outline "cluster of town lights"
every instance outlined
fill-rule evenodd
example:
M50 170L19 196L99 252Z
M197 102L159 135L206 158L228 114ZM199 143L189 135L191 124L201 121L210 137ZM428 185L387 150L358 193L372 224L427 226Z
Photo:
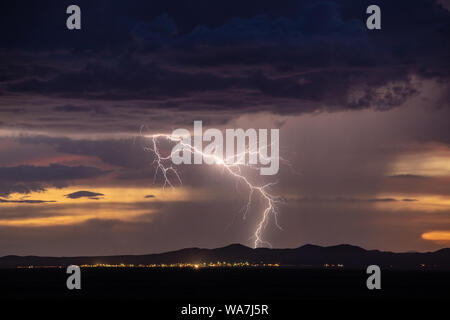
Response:
M238 262L211 262L207 263L203 262L201 263L184 263L162 264L126 264L122 263L118 264L107 264L103 263L87 264L83 264L79 266L82 268L191 268L195 269L204 268L214 268L218 267L225 268L238 268L261 267L279 267L280 265L276 263L272 264L260 263ZM27 266L19 266L16 268L63 268L66 266L36 266L31 265Z

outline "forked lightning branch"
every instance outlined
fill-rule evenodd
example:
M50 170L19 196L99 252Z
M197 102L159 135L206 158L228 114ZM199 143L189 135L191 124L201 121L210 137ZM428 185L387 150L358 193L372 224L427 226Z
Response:
M163 187L173 187L177 184L182 184L181 176L176 166L182 164L202 164L215 165L223 168L225 172L248 188L248 200L244 207L244 220L249 212L253 201L256 196L260 197L265 203L265 207L261 213L253 235L254 247L265 246L271 246L270 242L263 240L263 233L271 217L275 222L276 226L281 229L277 221L278 211L277 204L282 203L282 198L272 194L269 189L276 183L272 182L258 185L252 182L246 169L259 171L259 175L274 175L278 173L280 160L279 151L279 129L270 129L270 143L268 129L246 129L225 129L225 142L222 131L214 128L210 128L203 132L202 121L194 121L193 135L188 129L176 129L170 134L159 133L146 136L151 139L151 145L145 149L154 152L155 178L161 174L164 183ZM170 153L164 155L160 146L161 140L165 140L175 144ZM204 147L204 142L208 144ZM173 179L177 180L175 184Z

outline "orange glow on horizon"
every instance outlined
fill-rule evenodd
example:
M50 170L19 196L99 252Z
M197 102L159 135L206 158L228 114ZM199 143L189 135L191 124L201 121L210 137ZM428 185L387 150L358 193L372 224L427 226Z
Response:
M427 232L422 234L421 238L425 240L436 241L450 241L450 231L430 231L432 232Z
M54 204L71 204L75 205L85 203L133 203L147 201L159 202L160 201L166 202L181 201L187 200L198 195L196 192L187 188L178 188L170 189L138 187L107 187L81 186L73 186L66 188L59 189L55 188L49 188L44 192L32 192L25 197L21 194L11 194L6 200L38 199L44 201L55 201ZM94 196L95 200L88 197L81 197L76 199L68 198L67 195L83 190L103 194L103 196ZM1 205L17 206L17 203L4 203ZM144 198L148 195L155 196L151 198Z
M409 153L401 154L391 165L388 175L410 174L433 177L446 177L450 176L450 150L445 146L438 145L433 147L429 150L415 153Z
M389 198L394 199L397 201L383 202L374 202L375 207L379 209L386 210L399 210L422 211L430 212L439 211L446 211L450 210L450 197L441 195L417 194L380 194L375 198Z
M105 220L117 220L130 222L141 221L150 221L152 214L157 213L157 209L151 203L162 202L166 203L201 199L206 196L203 192L184 187L164 190L160 188L104 187L97 187L77 186L63 189L51 188L43 192L33 192L25 197L20 194L12 194L4 200L13 201L35 200L50 201L46 203L29 203L5 202L0 205L4 208L11 211L30 212L28 216L20 216L16 218L7 215L4 219L0 214L0 226L23 227L41 227L70 225L82 223L92 219ZM105 196L83 197L76 199L68 198L66 195L83 190L102 194ZM33 213L35 208L45 208L46 214L42 216Z

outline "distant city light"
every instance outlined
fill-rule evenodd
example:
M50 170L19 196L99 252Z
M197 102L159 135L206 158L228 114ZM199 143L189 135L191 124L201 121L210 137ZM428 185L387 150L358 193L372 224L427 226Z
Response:
M271 267L278 267L281 265L277 263L261 263L239 262L219 262L187 263L159 264L123 264L125 263L115 264L98 263L92 264L83 264L79 266L82 268L191 268L195 269L206 268L248 268ZM16 267L22 269L41 268L63 268L66 266L41 266L30 265L26 266L18 266Z

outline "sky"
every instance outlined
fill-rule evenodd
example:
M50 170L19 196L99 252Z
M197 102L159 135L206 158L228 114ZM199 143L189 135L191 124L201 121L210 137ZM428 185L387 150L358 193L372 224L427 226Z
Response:
M450 245L450 2L433 0L361 1L340 0L178 1L7 1L0 3L0 254L69 256L86 255L143 254L192 247L214 248L232 243L253 244L252 236L264 208L263 200L255 198L244 220L242 209L248 201L248 189L217 166L201 165L178 165L182 183L165 189L161 175L156 176L150 136L157 133L169 134L176 128L192 129L194 120L201 120L205 128L253 128L280 129L281 166L277 176L250 176L253 184L275 183L269 191L280 199L277 229L272 217L262 235L276 248L297 247L306 244L324 245L351 244L365 248L393 251L433 251ZM66 29L66 7L76 3L81 9L81 30ZM366 29L366 7L376 3L381 9L381 30Z

